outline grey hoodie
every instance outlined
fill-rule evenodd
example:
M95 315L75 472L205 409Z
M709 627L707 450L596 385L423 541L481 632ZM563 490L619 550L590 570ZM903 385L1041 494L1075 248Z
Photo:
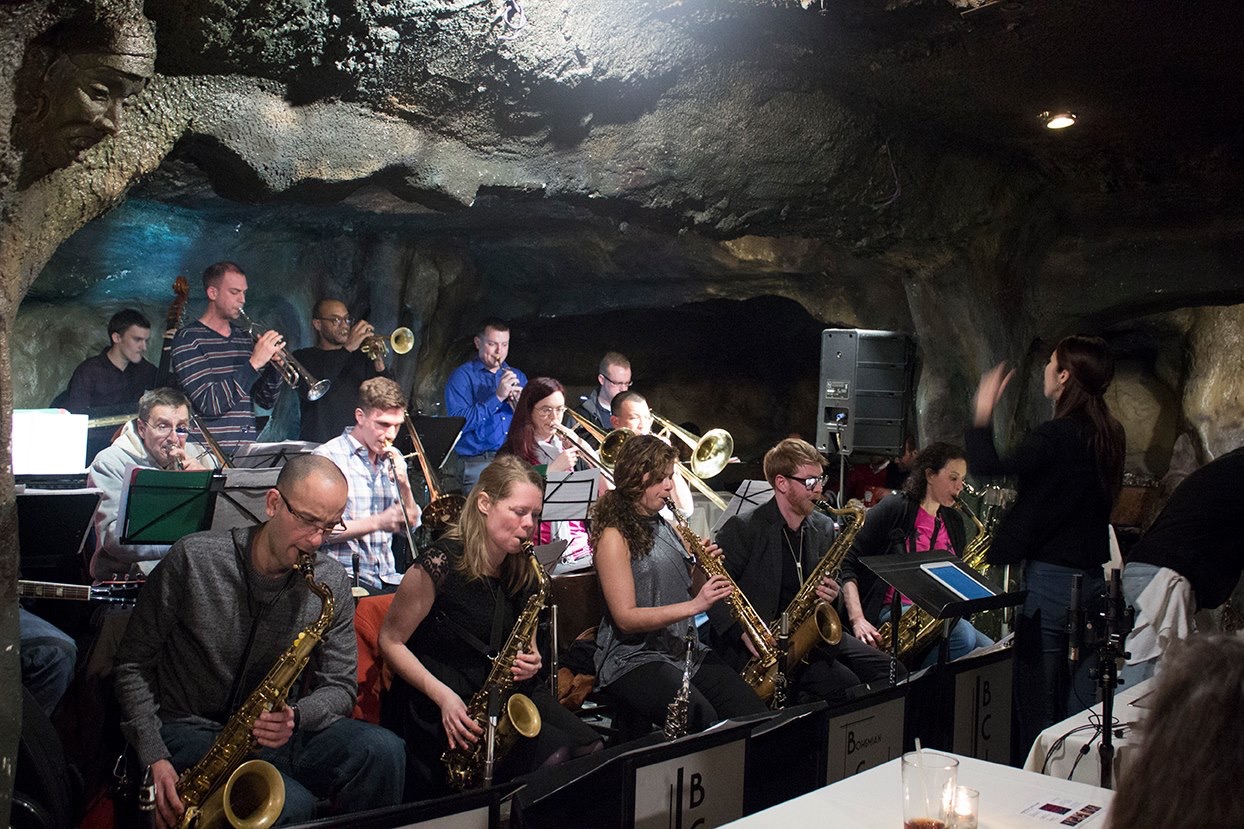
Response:
M162 469L149 454L137 432L135 420L130 420L111 445L97 454L89 469L88 484L101 490L101 501L94 517L95 547L90 568L92 577L97 580L120 576L136 576L150 570L153 564L140 568L139 562L156 562L167 553L170 545L126 545L120 543L121 533L118 524L118 512L122 493L131 468ZM217 466L214 456L192 441L187 441L186 453L210 469Z

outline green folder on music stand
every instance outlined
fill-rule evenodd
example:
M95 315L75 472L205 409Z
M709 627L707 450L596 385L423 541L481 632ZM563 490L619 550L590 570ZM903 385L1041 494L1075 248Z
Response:
M130 473L129 485L123 493L118 512L124 516L124 529L121 540L122 544L172 544L186 535L208 529L211 525L218 490L224 479L211 470L190 472L135 468Z

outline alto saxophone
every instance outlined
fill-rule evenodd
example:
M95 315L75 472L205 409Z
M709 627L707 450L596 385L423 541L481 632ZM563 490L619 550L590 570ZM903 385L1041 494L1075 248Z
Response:
M259 760L244 761L257 744L251 730L260 714L283 707L288 693L333 619L335 603L331 590L326 584L314 581L314 553L301 553L298 568L310 588L323 603L318 619L298 634L257 687L229 719L204 757L180 776L176 788L178 797L186 808L178 827L215 826L223 818L239 826L232 816L235 799L229 795L246 788L248 795L235 798L238 802L262 801L254 811L261 816L249 825L270 826L279 816L284 806L284 786L279 772L269 763Z
M514 692L514 678L511 670L519 653L529 645L536 630L540 611L544 605L550 589L550 580L534 554L534 544L524 540L522 547L538 580L538 590L528 599L503 648L494 659L490 672L483 685L472 697L467 706L468 715L486 732L488 725L488 702L490 691L498 695L501 705L501 718L495 730L495 742L492 759L487 756L486 740L482 739L472 744L447 750L441 757L447 767L449 782L459 790L475 788L491 778L491 768L486 767L488 762L498 760L512 747L518 736L530 738L540 734L541 718L533 701L526 695Z
M842 623L832 605L819 601L815 590L825 576L837 577L842 563L865 519L864 510L854 507L834 508L824 501L816 501L815 506L821 512L849 519L846 527L837 536L786 608L785 613L791 633L782 670L788 674L806 659L809 652L819 640L834 646L841 640ZM777 684L778 664L765 666L760 659L752 658L743 669L742 677L766 703L773 699ZM770 630L777 630L781 617L770 626Z
M933 617L913 605L901 614L898 621L898 658L906 663L919 657L937 638L942 627L942 621ZM962 562L973 569L982 570L986 565L986 557L992 541L992 531L983 524L975 514L963 501L956 499L954 506L970 518L977 528L977 534L965 548L960 558ZM878 633L883 644L891 641L893 618L881 626Z
M776 670L779 656L779 651L775 637L726 570L720 558L706 554L703 543L671 500L667 498L665 503L675 518L677 532L687 545L694 558L710 577L721 576L727 580L733 589L725 601L733 617L740 625L758 655L757 661L760 669L767 672L771 669Z

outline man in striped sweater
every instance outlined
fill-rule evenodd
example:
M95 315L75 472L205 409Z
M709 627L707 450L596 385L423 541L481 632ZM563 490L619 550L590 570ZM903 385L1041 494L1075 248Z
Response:
M270 330L254 339L247 330L234 324L246 301L247 277L237 264L223 260L208 267L202 277L209 305L202 317L178 330L173 342L171 357L172 369L203 424L229 455L257 437L253 402L267 408L274 405L282 384L282 376L278 360L274 359L286 344L280 333Z

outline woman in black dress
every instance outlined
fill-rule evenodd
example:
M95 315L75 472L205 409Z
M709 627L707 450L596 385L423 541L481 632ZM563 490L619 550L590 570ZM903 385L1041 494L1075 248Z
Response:
M468 498L457 525L420 557L403 578L380 633L380 648L395 677L386 701L384 722L407 740L407 799L424 799L449 791L441 755L447 748L466 747L482 739L483 731L469 714L466 702L484 685L492 666L489 654L501 650L538 583L522 544L532 536L542 506L543 482L537 471L516 457L506 455L486 467ZM541 732L532 739L521 738L496 768L495 782L596 750L602 744L594 731L555 701L544 684L533 681L543 662L533 640L528 650L518 654L511 670L517 691L531 697L542 718Z

